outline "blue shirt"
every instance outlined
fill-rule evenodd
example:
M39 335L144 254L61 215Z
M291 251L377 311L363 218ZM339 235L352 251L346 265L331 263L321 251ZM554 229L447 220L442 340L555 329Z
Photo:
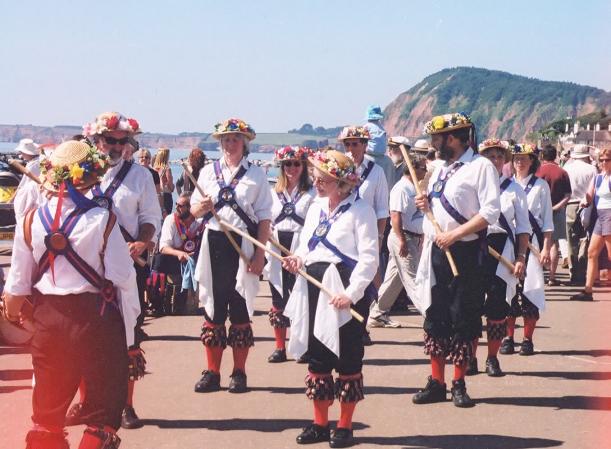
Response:
M368 142L367 150L366 150L368 154L380 154L382 155L386 153L387 145L387 135L379 120L374 121L369 121L363 126L368 130L370 134L370 138Z

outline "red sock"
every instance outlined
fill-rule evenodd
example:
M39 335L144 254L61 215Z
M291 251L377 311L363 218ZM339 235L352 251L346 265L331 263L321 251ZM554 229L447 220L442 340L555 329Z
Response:
M473 340L473 355L475 358L477 350L478 346L479 338L477 338Z
M286 338L287 330L286 328L274 328L274 332L275 338L276 348L284 350L285 348L285 342Z
M438 381L442 384L446 383L445 382L445 358L441 356L431 356L431 360L432 378Z
M333 400L313 400L314 410L314 423L320 426L324 427L328 426L328 414L329 408L333 402Z
M213 347L209 346L205 346L207 361L208 370L214 373L220 373L220 369L223 352L224 348L220 346L215 346Z
M131 380L129 380L128 383L128 391L126 404L129 406L132 406L133 404L133 398L135 383L135 381Z
M83 404L85 402L86 390L86 385L84 379L82 378L80 383L79 386L79 403Z
M357 403L358 402L344 402L340 404L340 417L336 427L351 429L352 427L352 419Z
M515 327L516 321L516 317L508 317L507 320L507 337L513 338L514 336Z
M501 340L488 340L488 357L496 357L500 348L501 344Z
M532 338L536 327L537 319L535 318L525 318L524 321L524 338L532 341Z
M245 367L246 362L249 350L248 346L245 348L241 348L233 347L234 372L239 370L245 373L246 372Z
M78 449L102 449L104 442L97 437L93 435L88 432L84 432L81 439ZM104 431L115 434L116 432L115 430L105 425Z
M457 380L464 379L467 369L468 365L469 364L465 363L461 365L454 365L454 376L453 380Z

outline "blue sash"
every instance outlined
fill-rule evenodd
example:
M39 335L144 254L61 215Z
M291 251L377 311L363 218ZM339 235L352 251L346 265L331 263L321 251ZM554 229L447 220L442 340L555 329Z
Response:
M361 175L360 180L361 185L367 178L372 170L375 164L373 161L369 161L365 169ZM360 200L360 185L358 186L356 190L356 200Z
M529 221L533 230L534 234L537 238L539 245L543 245L543 232L541 228L536 219L530 210L528 212L529 217ZM524 190L527 196L530 192L535 183L538 178L534 175L532 175Z
M283 192L276 192L278 197L280 201L283 206L281 212L274 221L274 224L277 224L286 219L290 218L302 226L304 225L304 218L297 215L296 210L296 205L303 194L301 191L293 201L287 200Z
M133 165L133 161L125 161L123 165L115 177L103 193L98 183L92 188L93 200L97 205L111 211L113 204L112 198L124 180Z

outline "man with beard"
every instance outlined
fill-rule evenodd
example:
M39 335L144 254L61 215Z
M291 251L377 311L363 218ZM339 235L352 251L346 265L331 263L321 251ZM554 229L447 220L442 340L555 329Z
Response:
M101 152L107 155L110 167L100 184L90 191L94 201L99 205L113 211L116 216L119 227L128 246L130 255L136 262L134 266L136 270L136 282L131 293L139 296L140 310L132 310L138 317L135 333L135 343L129 350L129 377L127 402L123 412L121 426L128 429L142 427L133 407L133 395L135 383L144 373L145 362L140 345L143 333L140 327L143 323L144 293L146 287L147 269L142 264L142 259L146 259L146 251L160 226L161 212L152 177L147 169L124 159L124 152L129 150L130 138L141 132L138 122L132 118L127 118L118 112L108 112L99 115L94 122L85 125L83 134L92 139ZM66 425L78 425L80 413L86 401L87 386L82 383L80 390L81 396L79 402L70 409L66 418Z
M432 373L425 388L414 395L413 402L418 404L446 401L446 388L444 374L446 357L455 365L451 391L454 405L458 407L470 407L474 405L466 390L464 378L469 361L473 356L473 340L481 336L481 311L484 301L482 262L486 251L486 230L489 225L497 222L500 212L500 192L498 175L492 163L479 155L472 147L476 145L474 141L475 128L467 114L455 113L435 117L425 125L425 132L431 136L431 143L445 162L432 175L427 190L428 196L420 195L416 197L416 205L428 214L429 210L441 229L439 233L427 214L423 224L425 239L416 279L418 294L413 299L416 306L425 317L424 325L425 337L425 353L430 356ZM456 265L458 275L453 274L446 250L450 253Z

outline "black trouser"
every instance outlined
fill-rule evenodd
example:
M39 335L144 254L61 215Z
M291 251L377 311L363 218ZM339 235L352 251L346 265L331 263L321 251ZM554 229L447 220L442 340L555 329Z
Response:
M362 362L364 354L364 348L362 338L364 330L364 326L353 318L339 329L340 346L340 354L339 358L313 335L314 324L319 293L321 289L308 282L309 314L309 337L307 355L309 359L309 371L316 374L328 374L334 369L341 375L351 375L360 373L362 369ZM329 267L329 263L320 262L312 264L307 267L307 273L321 282L327 268ZM341 263L336 265L344 286L348 285L352 269ZM372 299L365 297L352 306L357 312L363 315L368 311Z
M87 399L83 406L81 417L88 426L109 426L115 429L120 427L122 411L127 398L128 362L124 324L119 309L107 303L102 317L100 313L101 298L96 294L87 293L79 295L53 296L35 295L33 320L35 331L31 343L31 350L35 381L33 393L33 421L37 424L63 428L66 413L82 378L87 386Z
M432 265L436 280L436 284L432 289L432 304L426 312L424 327L425 332L434 338L451 339L462 341L471 341L481 336L481 313L484 301L483 271L481 266L482 258L482 248L479 240L467 242L458 241L451 246L451 252L454 258L459 275L455 278L453 275L445 254L436 244L432 244Z
M205 316L206 320L218 325L223 325L228 317L232 324L244 324L251 323L245 300L236 290L236 283L239 261L239 256L223 232L208 229L208 238L212 276L212 290L214 301L214 317ZM241 246L241 237L235 233L231 233L237 244Z
M505 319L507 317L510 307L506 300L507 283L496 275L499 262L491 255L487 254L484 260L483 268L485 276L485 296L484 315L490 320L496 321ZM488 245L494 249L500 254L502 254L508 237L505 233L495 233L487 236Z
M280 311L283 311L288 301L291 292L294 286L296 280L296 276L284 269L282 269L282 294L278 292L271 282L269 283L272 296L272 304L274 308ZM291 248L292 241L294 234L293 232L283 231L278 231L278 237L279 243L287 249Z

